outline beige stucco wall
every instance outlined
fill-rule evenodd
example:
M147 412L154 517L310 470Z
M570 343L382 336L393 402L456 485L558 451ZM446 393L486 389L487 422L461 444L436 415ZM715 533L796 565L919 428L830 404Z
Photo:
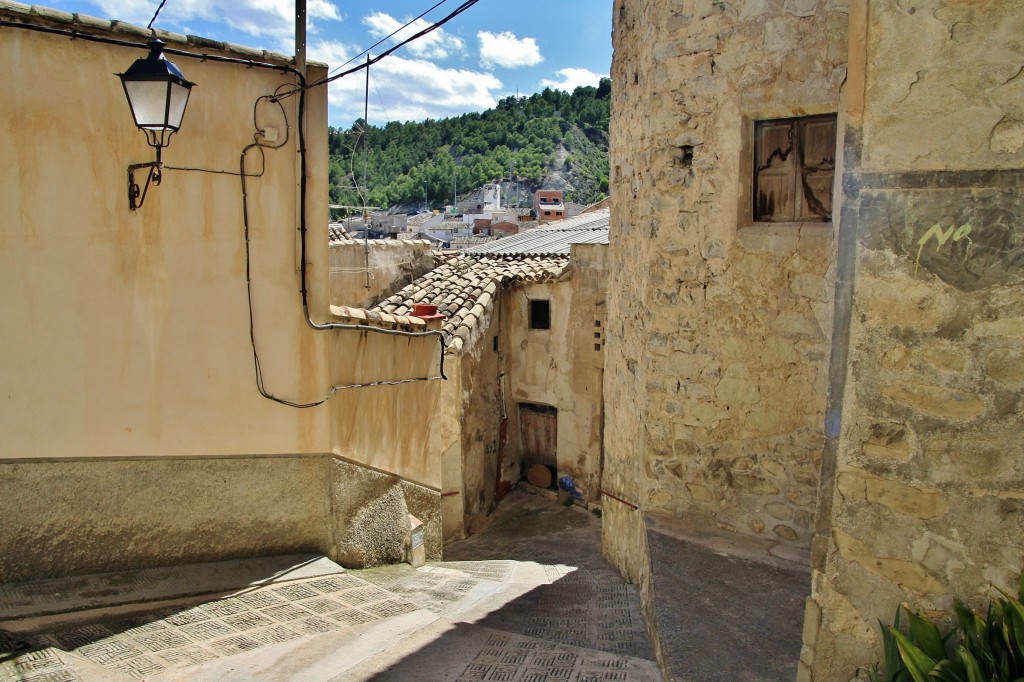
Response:
M7 28L0 60L11 94L0 102L0 133L5 161L0 169L2 319L0 333L5 353L0 380L7 405L0 415L0 457L176 456L296 453L326 450L329 430L326 410L291 410L264 399L256 392L248 327L241 199L238 177L165 169L163 184L150 190L144 206L132 213L126 201L126 166L155 157L134 125L119 80L114 76L147 52ZM324 391L327 340L304 325L299 304L294 241L297 198L295 137L285 150L267 151L264 177L250 179L251 249L256 338L268 388L282 397L308 398ZM173 57L186 76L197 82L182 127L162 156L168 166L237 171L240 151L253 140L253 102L296 79L276 71ZM312 300L326 307L326 219L324 174L309 177L310 279ZM307 95L309 167L318 168L326 129L326 93L315 90ZM286 102L288 120L294 125L296 100Z
M600 483L602 384L603 352L594 350L595 320L604 320L604 252L600 246L595 246L584 255L585 262L577 263L575 250L567 273L558 280L527 284L513 289L508 298L504 320L506 337L508 437L506 467L516 462L516 471L531 464L524 461L519 404L524 403L557 408L556 468L559 476L570 475L577 489L588 500L596 500ZM529 329L529 300L546 298L550 306L550 330Z
M810 543L827 386L835 263L835 231L832 223L750 224L752 120L837 111L846 67L847 3L830 0L752 0L748 2L677 1L617 2L614 17L614 97L612 117L612 224L608 335L606 363L606 479L610 488L649 510L682 516L724 529L805 547Z
M1024 212L1024 156L1019 131L1024 115L1024 81L1020 77L1024 20L1018 2L920 2L910 6L890 0L853 2L851 20L850 124L845 133L847 174L842 223L841 268L852 282L849 303L836 307L837 329L849 328L837 341L849 358L834 384L828 423L834 424L821 488L823 513L815 546L813 598L808 606L800 679L844 681L881 659L878 621L890 622L899 603L937 615L949 614L955 597L983 610L994 586L1011 590L1024 567L1024 425L1022 414L1024 338L1021 216Z
M383 239L374 239L365 241L339 241L330 243L330 288L332 305L343 306L368 307L377 301L395 292L432 269L434 265L430 244L425 241L414 241Z
M570 273L572 292L571 308L569 312L570 354L569 386L573 404L572 418L564 426L571 430L572 438L559 453L558 464L560 475L570 474L578 488L591 502L599 499L602 466L604 458L603 420L604 416L604 351L606 319L606 289L609 265L607 245L577 244L571 246Z
M305 549L337 554L354 521L340 514L350 489L336 484L332 453L364 466L386 509L414 509L427 523L430 546L440 550L439 454L446 435L423 429L437 411L438 382L343 390L321 407L297 409L269 401L257 392L250 335L241 193L237 174L240 152L254 137L253 107L259 98L296 84L296 77L278 70L170 55L188 78L196 82L182 128L164 152L164 178L136 212L127 208L126 167L155 157L135 126L116 76L147 51L5 27L0 56L9 94L0 101L0 334L0 388L6 404L0 414L0 461L5 489L0 509L0 580ZM265 389L278 398L303 403L321 400L336 385L437 375L439 352L437 338L411 339L348 331L314 331L303 318L297 235L301 202L296 135L297 96L279 108L264 101L255 109L258 126L292 130L285 147L248 156L248 186L252 315ZM317 87L306 94L308 288L311 318L330 322L326 197L326 89ZM6 18L143 43L150 34L142 29L11 5L0 12ZM288 64L284 57L246 51L245 58ZM183 36L160 34L174 49L191 49ZM324 66L310 66L310 79L324 76Z

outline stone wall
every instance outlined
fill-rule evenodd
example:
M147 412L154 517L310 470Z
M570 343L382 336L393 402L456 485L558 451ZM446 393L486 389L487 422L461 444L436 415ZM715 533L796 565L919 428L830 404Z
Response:
M1024 210L1024 126L1023 19L1018 1L993 0L986 3L872 0L853 3L847 126L837 327L818 528L813 555L813 597L808 606L800 680L844 682L881 658L878 621L890 622L899 603L937 615L950 614L954 596L983 609L994 587L1012 588L1024 566L1024 419L1024 316L1024 237L1019 226Z
M0 461L0 495L5 513L0 514L0 582L123 570L243 557L318 551L350 568L400 560L409 513L424 521L427 556L435 559L441 556L441 528L439 491L330 455L297 455L188 458L130 458Z
M365 241L338 241L330 243L330 281L331 305L360 307L364 308L395 292L432 269L434 266L430 242L383 239L374 239Z
M847 5L837 0L655 1L617 2L614 17L612 144L612 261L619 266L610 276L606 377L606 471L614 489L651 511L689 517L734 532L766 536L801 546L809 546L822 445L835 270L835 231L831 223L751 223L752 121L838 111L846 65Z
M389 473L372 469L338 458L330 458L331 558L346 567L357 568L390 563L400 563L405 557L405 542L410 526L409 515L414 516L423 522L425 553L429 560L441 559L442 529L439 492L416 484Z
M274 457L123 459L52 461L4 461L0 465L0 582L159 566L198 561L294 552L328 552L324 530L328 525L327 466L323 456Z
M507 297L500 294L492 299L491 307L481 310L471 337L467 339L460 356L456 356L461 367L459 393L461 435L463 496L462 501L463 527L468 530L493 511L500 482L499 467L503 469L501 437L505 415L503 384L505 380L503 358L507 353L500 343L503 314L502 298ZM499 341L497 348L493 341L497 336Z

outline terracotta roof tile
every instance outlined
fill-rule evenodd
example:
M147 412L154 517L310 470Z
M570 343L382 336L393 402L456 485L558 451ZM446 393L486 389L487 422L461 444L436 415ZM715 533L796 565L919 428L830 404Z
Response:
M390 296L378 302L371 310L393 315L405 315L413 303L422 302L434 303L447 318L442 324L442 331L449 346L449 352L458 353L464 348L477 324L493 306L498 288L507 284L519 282L538 282L558 278L567 270L568 255L517 256L489 255L464 258L460 255L444 260L432 271Z

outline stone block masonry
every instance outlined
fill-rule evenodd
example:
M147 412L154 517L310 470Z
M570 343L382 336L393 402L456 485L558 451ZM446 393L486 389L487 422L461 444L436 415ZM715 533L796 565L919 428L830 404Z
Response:
M606 381L608 459L636 459L640 465L632 493L648 511L700 519L727 530L809 547L823 433L835 272L835 232L831 223L754 223L751 218L752 159L749 138L754 120L837 111L846 63L847 8L841 3L777 1L719 2L693 0L671 3L619 2L615 15L616 64L613 79L619 86L612 124L613 261L622 266L611 278ZM641 430L621 428L621 421L640 416Z
M1023 81L1021 75L1024 18L1015 0L975 2L872 0L620 0L614 8L614 102L611 128L612 260L620 266L610 277L605 390L607 403L605 488L648 509L741 533L774 537L812 549L813 591L806 608L799 680L845 682L880 658L878 620L890 621L897 603L940 613L951 609L954 596L983 607L993 585L1009 589L1021 572L1024 483L1021 358L1024 353L1021 258ZM751 223L755 121L838 113L832 223ZM604 546L621 570L640 579L624 538L608 537ZM627 531L612 511L607 536Z

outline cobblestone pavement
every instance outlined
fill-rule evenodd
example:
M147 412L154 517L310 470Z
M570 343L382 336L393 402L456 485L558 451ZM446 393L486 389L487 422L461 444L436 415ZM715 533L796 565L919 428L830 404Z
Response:
M41 624L26 618L0 622L0 682L46 682L150 680L505 680L512 682L555 680L660 680L645 634L636 590L622 582L600 555L599 521L581 508L566 509L542 497L515 493L504 503L485 530L445 549L448 560L415 569L405 564L358 571L326 570L322 558L315 575L284 572L272 582L258 581L244 590L146 612L60 621L51 616ZM224 568L209 569L223 578Z

